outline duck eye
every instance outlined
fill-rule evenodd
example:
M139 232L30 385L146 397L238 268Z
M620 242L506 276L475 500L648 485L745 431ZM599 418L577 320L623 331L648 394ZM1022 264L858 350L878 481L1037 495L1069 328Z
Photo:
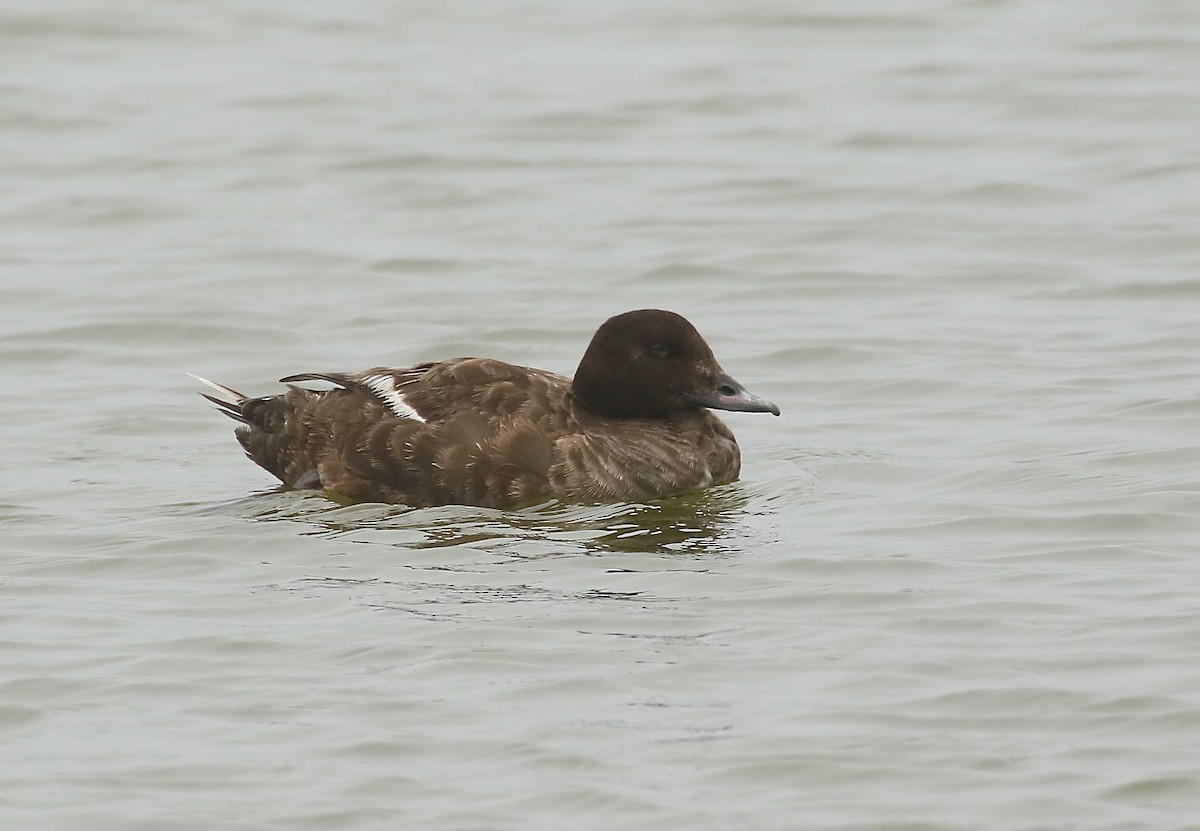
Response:
M669 347L663 343L652 343L648 348L648 350L653 357L662 358L667 357L670 353Z

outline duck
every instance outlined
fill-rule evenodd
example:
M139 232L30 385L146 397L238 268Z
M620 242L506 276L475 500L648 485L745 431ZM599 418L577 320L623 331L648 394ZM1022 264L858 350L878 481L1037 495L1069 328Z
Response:
M280 378L286 392L252 398L224 385L192 375L220 395L200 394L237 423L234 434L248 457L290 489L317 489L340 501L394 503L418 508L453 504L508 509L554 500L575 503L644 501L696 491L738 480L742 463L735 435L712 411L781 413L775 404L751 392L724 371L695 327L678 313L659 309L640 309L613 316L598 326L572 378L491 358L463 357L400 368L379 367L356 372L305 372Z

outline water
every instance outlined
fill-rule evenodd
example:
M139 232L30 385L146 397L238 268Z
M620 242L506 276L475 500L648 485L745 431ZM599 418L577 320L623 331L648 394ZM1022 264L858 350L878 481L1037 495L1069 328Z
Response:
M1200 300L1200 9L1190 2L974 2L482 4L221 2L198 5L11 0L0 12L0 250L4 556L0 580L0 811L5 827L51 829L1082 829L1200 829L1200 454L1197 308ZM784 418L729 415L746 459L740 484L652 505L542 506L519 512L336 505L308 494L281 493L241 455L224 420L204 406L185 370L259 394L282 375L481 354L570 373L599 320L642 305L675 309L694 321L732 375L782 406Z

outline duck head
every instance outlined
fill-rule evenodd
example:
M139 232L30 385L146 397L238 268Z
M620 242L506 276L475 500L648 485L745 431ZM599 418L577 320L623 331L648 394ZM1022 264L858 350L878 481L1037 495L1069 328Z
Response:
M776 405L750 392L721 368L707 343L687 320L676 313L654 309L629 311L611 318L599 327L582 358L572 384L574 396L594 413L613 418L661 418L700 407L733 411L781 413Z

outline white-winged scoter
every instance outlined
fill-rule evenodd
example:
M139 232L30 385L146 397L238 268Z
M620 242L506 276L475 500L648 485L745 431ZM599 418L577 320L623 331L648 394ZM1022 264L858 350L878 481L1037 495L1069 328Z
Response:
M222 385L199 379L226 397L204 396L241 425L234 432L249 458L290 487L323 489L355 501L398 503L418 507L452 504L510 507L552 498L576 502L640 500L692 491L737 480L741 456L733 433L709 409L780 413L774 404L749 392L722 370L705 341L685 318L667 311L649 309L627 312L605 321L593 336L573 380L553 373L483 358L460 358L399 369L378 368L356 373L304 373L281 378L290 388L280 395L251 398ZM336 385L334 390L310 390L296 384L321 381Z

